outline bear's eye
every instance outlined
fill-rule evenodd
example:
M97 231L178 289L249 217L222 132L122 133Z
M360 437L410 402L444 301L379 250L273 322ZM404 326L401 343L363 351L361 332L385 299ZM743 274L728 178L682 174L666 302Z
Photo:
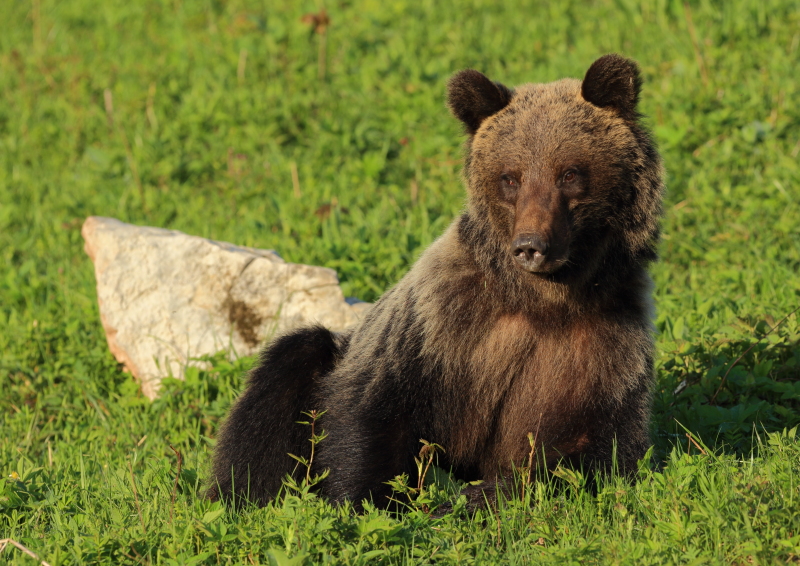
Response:
M577 176L577 173L573 170L569 170L564 173L562 178L563 182L568 183L569 183L575 180Z
M514 176L505 173L500 176L500 186L502 194L502 198L509 202L513 203L516 200L519 187L519 182Z
M501 179L504 186L509 187L516 187L518 184L516 180L516 179L507 174L503 174L502 176L501 174Z

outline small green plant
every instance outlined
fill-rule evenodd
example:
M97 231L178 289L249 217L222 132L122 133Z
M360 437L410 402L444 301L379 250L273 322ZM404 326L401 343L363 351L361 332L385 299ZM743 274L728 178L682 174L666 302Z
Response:
M526 464L514 472L519 478L523 492L527 490L532 484L532 475L535 468L538 445L539 426L541 422L542 416L540 413L536 433L528 432L527 438L530 448L527 459Z
M438 444L429 442L424 439L419 439L422 446L419 453L415 458L415 462L417 469L417 477L416 486L413 487L408 483L409 479L407 474L402 474L387 482L395 492L406 496L412 506L419 508L425 513L429 513L433 504L441 503L441 493L447 493L436 489L435 476L444 473L437 467L432 467L440 452L444 452L444 448ZM426 491L426 480L430 473L434 482ZM437 469L439 474L433 473Z
M313 488L325 479L329 474L329 470L325 469L320 473L314 473L312 478L312 469L314 461L315 452L317 445L327 437L327 433L323 430L317 431L317 421L324 415L326 411L313 410L301 413L308 417L309 421L298 421L298 424L308 425L311 430L311 436L309 440L311 446L309 458L292 454L288 455L298 462L298 466L302 466L305 470L305 476L299 485L294 478L294 474L288 474L283 484L292 490L302 494L306 494Z

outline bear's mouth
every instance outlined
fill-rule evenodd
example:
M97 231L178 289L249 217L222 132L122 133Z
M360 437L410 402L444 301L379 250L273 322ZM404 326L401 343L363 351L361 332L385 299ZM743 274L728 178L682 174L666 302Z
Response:
M515 255L515 262L518 268L528 273L540 275L552 275L561 270L564 265L568 263L568 258L551 259L547 258L541 259L535 258L531 261Z

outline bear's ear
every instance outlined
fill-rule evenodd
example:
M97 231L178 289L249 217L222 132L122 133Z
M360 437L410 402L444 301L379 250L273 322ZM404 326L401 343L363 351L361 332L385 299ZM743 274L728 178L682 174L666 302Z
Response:
M634 61L622 57L616 54L608 54L596 60L588 70L582 84L582 95L585 100L598 107L610 107L616 109L625 119L636 119L636 106L637 106L641 85L641 80L638 67Z
M448 83L448 105L453 114L464 123L469 134L474 135L480 125L485 119L503 109L511 101L512 91L500 83L493 82L484 75L477 71L469 69L461 71L452 77Z

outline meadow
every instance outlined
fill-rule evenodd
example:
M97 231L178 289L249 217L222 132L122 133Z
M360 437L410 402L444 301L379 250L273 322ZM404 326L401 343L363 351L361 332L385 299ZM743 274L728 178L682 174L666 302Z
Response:
M16 1L0 2L0 539L12 539L39 556L38 560L8 544L0 559L14 564L377 564L786 564L800 562L800 282L800 9L796 0L616 0L572 1L341 0L337 2L272 0ZM302 485L287 486L286 495L266 508L233 512L201 497L215 432L253 360L211 357L211 370L189 369L186 381L168 380L160 398L150 403L109 353L99 319L92 264L84 252L79 228L87 215L99 215L277 251L288 260L336 268L346 294L372 301L395 282L463 207L461 128L444 107L445 80L458 69L473 67L508 85L583 76L593 59L610 51L637 59L645 80L641 108L660 147L668 173L661 259L654 267L658 353L651 462L642 461L637 482L605 477L593 495L581 474L564 470L558 483L533 477L519 496L492 510L469 514L445 477L400 514L332 506ZM454 512L434 518L425 511L446 500Z

